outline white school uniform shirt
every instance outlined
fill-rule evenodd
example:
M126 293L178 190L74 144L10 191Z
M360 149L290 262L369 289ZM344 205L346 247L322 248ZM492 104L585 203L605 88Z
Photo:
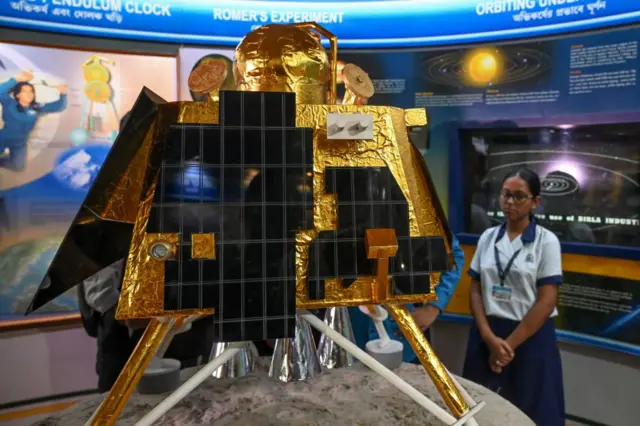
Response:
M471 277L480 282L485 311L487 315L520 322L537 301L537 287L544 285L558 285L562 283L561 246L555 234L532 221L521 235L510 241L503 225L486 230L480 238L468 272ZM517 250L521 249L504 280L504 287L501 288L500 277L496 262L494 245L497 246L501 266L504 272L509 261ZM551 317L557 316L557 309L554 309ZM495 297L506 292L508 297Z

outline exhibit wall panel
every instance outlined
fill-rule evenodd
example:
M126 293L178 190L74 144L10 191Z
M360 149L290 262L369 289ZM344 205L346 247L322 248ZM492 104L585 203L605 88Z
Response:
M0 43L0 94L2 101L3 119L0 127L0 320L15 319L24 314L79 206L96 176L118 133L120 122L145 86L167 100L177 100L177 63L175 57L125 54L98 50L76 50L12 43ZM36 315L77 312L77 300L73 289L38 311ZM20 108L16 100L16 93L25 90L34 95L33 108Z
M3 355L0 368L0 423L4 423L3 418L13 419L22 424L33 424L37 419L25 418L29 413L26 408L35 405L54 405L62 399L69 400L80 400L87 394L97 393L97 376L95 372L96 356L96 339L89 337L80 325L66 327L38 328L0 333L0 351Z

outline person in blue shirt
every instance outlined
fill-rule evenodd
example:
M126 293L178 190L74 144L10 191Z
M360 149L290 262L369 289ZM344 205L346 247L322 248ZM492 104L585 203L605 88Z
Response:
M56 89L60 95L59 100L45 104L36 103L36 95L34 87L29 81L33 79L33 74L28 71L23 71L14 77L0 84L0 104L2 108L2 119L5 125L0 131L0 167L21 171L26 167L28 139L37 122L38 118L45 114L62 112L67 105L67 98L66 94L68 89L67 85L57 85Z
M458 284L465 260L464 253L454 236L452 248L456 268L448 272L441 274L440 282L435 289L438 300L419 307L407 306L421 330L425 333L448 304L450 299ZM355 339L358 347L365 349L366 342L380 338L370 317L360 311L359 307L350 307L349 312ZM417 363L417 357L409 343L405 339L390 314L388 319L384 321L384 325L390 338L400 341L404 345L403 361L407 363Z

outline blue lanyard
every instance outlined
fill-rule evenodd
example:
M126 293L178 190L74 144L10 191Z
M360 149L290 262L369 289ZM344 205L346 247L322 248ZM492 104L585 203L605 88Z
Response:
M521 251L519 248L512 256L509 260L506 266L503 270L500 260L500 256L499 251L497 245L498 242L496 237L496 241L494 243L494 255L495 259L501 286L504 287L504 283L507 276L515 260Z

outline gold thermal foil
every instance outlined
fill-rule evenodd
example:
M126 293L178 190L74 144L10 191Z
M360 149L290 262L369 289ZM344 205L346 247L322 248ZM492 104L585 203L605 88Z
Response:
M179 239L179 234L146 234L146 228L155 189L155 183L141 204L138 219L135 226L128 259L126 265L121 294L116 315L117 319L124 320L163 316L168 317L212 314L214 309L198 310L164 311L164 295L165 261L154 259L150 254L151 246L160 241L178 245Z
M295 247L296 287L296 296L298 300L302 297L306 297L306 294L299 293L307 289L306 285L302 285L299 283L308 283L308 277L309 253L310 244L317 236L317 232L314 230L308 230L306 231L298 232L295 239L296 243Z
M182 124L219 124L219 103L211 100L207 102L177 102L179 110L176 122Z
M330 65L329 88L326 100L326 104L335 104L337 99L338 62L338 50L337 46L338 40L336 36L325 28L313 21L309 21L307 22L297 23L293 24L295 27L307 29L311 35L315 37L321 42L321 36L323 36L329 41L330 49L330 54L329 61Z
M389 107L345 105L299 105L297 107L297 127L314 128L314 229L300 233L304 238L296 243L297 308L356 305L372 300L376 277L361 277L344 290L339 276L325 283L325 301L309 301L307 285L308 267L308 246L318 232L337 230L337 206L335 194L325 194L324 173L326 167L388 167L408 200L410 236L446 235L444 217L436 211L430 200L434 194L424 176L423 165L415 156L408 138L407 124L417 125L426 121L426 114ZM154 237L145 233L168 127L176 123L218 124L219 103L209 102L179 102L161 105L156 121L147 135L139 159L141 167L131 167L132 175L138 176L136 186L142 188L142 196L138 203L133 237L126 269L118 312L118 319L148 318L155 316L173 316L209 314L214 310L164 312L164 264L149 257L149 249ZM374 118L374 140L340 141L327 141L326 128L327 113L370 113ZM415 303L435 300L434 292L429 295L389 295L385 303ZM265 75L258 72L249 81L260 82ZM431 274L431 284L437 283L439 274ZM296 31L308 31L298 27ZM299 80L294 83L305 85ZM289 90L281 86L279 90ZM144 165L144 173L139 172ZM312 37L315 44L318 38Z
M146 368L158 349L168 331L171 327L174 320L161 321L154 317L150 322L131 356L103 402L98 409L91 423L92 426L111 426L115 424L119 416L126 405L130 396L139 382Z
M322 104L326 103L331 70L327 53L318 37L308 29L302 26L273 24L260 27L246 35L236 48L233 71L238 90L277 92L296 92L296 102Z
M370 259L394 257L397 253L398 245L396 234L394 229L367 229L365 233L365 244L368 258Z
M404 306L394 305L390 305L386 307L392 315L402 333L406 339L411 345L421 363L431 378L447 406L452 412L454 416L459 418L469 410L469 406L465 400L446 369L433 350L422 331L418 326L412 316Z
M158 242L167 242L176 246L179 242L179 234L148 234L144 232L140 234L134 231L130 253L122 286L121 296L117 314L118 319L128 319L154 316L164 310L164 293L165 261L154 259L150 254L152 246ZM150 209L151 203L145 203L142 210ZM139 239L143 240L139 244Z
M145 137L143 144L129 164L126 171L115 187L111 196L103 207L100 215L103 219L123 222L134 223L137 213L138 206L143 188L144 177L146 169L146 165L149 158L150 148L155 130L155 122Z
M215 235L212 233L208 234L192 234L192 238L191 255L192 259L216 259L215 240Z
M326 167L388 167L409 201L410 236L445 235L443 222L430 202L431 192L423 175L422 166L413 155L407 134L405 112L401 109L389 107L361 106L297 105L297 126L314 128L314 227L296 247L297 277L298 288L297 295L298 308L357 305L373 299L373 286L377 285L375 277L361 277L346 289L342 288L342 282L338 277L325 283L325 301L309 301L307 286L308 262L308 246L317 232L337 229L337 205L335 195L324 193L324 171ZM138 212L117 315L119 319L147 318L155 316L167 316L211 314L214 310L164 311L164 264L149 257L149 249L154 237L146 234L146 227L155 189L155 182L168 127L174 123L217 124L218 103L178 102L161 106L159 116L146 138L142 150L147 161L142 181L136 185L147 191L138 204ZM326 118L329 111L373 114L376 138L372 141L328 141L326 137ZM407 295L389 296L385 303L417 303L435 300L433 292L429 295ZM431 274L431 283L436 284L440 274Z
M314 227L316 231L330 231L337 230L338 225L337 218L337 195L335 194L317 193L314 190ZM321 177L316 178L317 175L314 171L314 188L318 179ZM321 178L324 184L324 174Z
M405 125L408 127L416 127L423 126L427 125L427 116L425 108L412 108L405 110Z
M335 194L325 194L325 168L330 167L388 167L408 201L409 211L410 235L414 237L425 236L447 236L446 220L431 201L439 202L428 185L421 164L414 155L407 131L407 121L415 125L426 121L426 116L412 111L409 119L404 109L380 106L332 105L297 105L296 126L314 129L313 197L314 201L314 232L337 230L337 211ZM373 295L372 286L377 284L375 277L360 277L348 288L343 290L340 278L325 280L325 299L320 301L308 300L308 253L308 248L296 247L297 288L297 307L307 309L334 306L350 306L371 302ZM327 117L329 113L350 113L371 114L374 119L374 140L327 140ZM434 291L428 295L388 295L388 300L379 303L417 303L436 300ZM438 282L439 274L431 274L432 291L434 284ZM310 233L304 242L297 241L297 246L311 243ZM445 238L447 250L451 251L449 240Z

